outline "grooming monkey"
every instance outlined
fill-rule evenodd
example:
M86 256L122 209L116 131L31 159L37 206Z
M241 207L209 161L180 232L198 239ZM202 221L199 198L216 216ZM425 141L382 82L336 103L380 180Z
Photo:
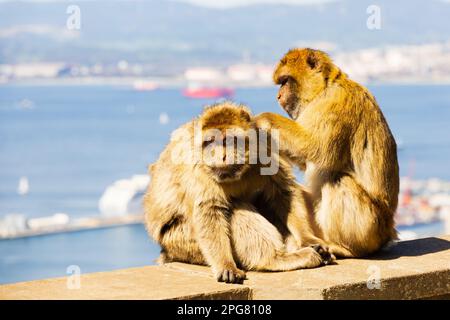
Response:
M280 86L278 97L279 103L293 120L271 113L260 114L255 121L259 127L269 129L279 129L281 152L302 168L306 168L305 177L315 209L315 220L321 237L334 255L344 257L361 257L376 251L391 240L396 238L396 231L394 227L394 214L397 208L399 185L399 171L397 157L396 144L386 121L375 99L366 88L351 80L337 67L325 53L310 49L292 49L281 59L273 74L274 82Z
M160 263L175 261L207 265L211 266L218 281L241 283L245 278L245 270L257 270L278 271L317 267L330 262L333 258L319 243L320 239L316 238L311 226L311 208L303 195L304 191L294 180L290 165L286 160L274 158L278 163L278 169L273 175L262 175L260 171L264 165L258 162L250 164L250 131L256 132L252 116L246 107L226 102L208 108L197 118L176 130L172 135L170 142L151 169L151 182L144 198L145 219L148 232L162 247ZM229 140L245 142L244 149L237 149L238 143L229 145ZM202 157L192 156L191 150L200 150ZM236 161L240 156L243 161Z

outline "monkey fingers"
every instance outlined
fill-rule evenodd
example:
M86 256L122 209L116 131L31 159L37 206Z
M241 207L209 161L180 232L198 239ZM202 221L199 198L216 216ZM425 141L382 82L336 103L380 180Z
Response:
M257 127L265 130L273 128L283 128L287 127L294 126L294 127L298 125L294 120L287 118L279 114L275 113L268 112L264 112L256 116L254 121L255 121Z
M237 269L226 269L228 268L221 270L216 273L216 277L217 281L222 282L231 283L242 284L243 282L246 278L246 273L243 271L236 268Z
M272 127L272 123L270 119L270 118L266 115L271 113L269 113L263 113L255 117L254 121L257 128L265 131L269 131Z
M280 118L284 118L282 116L275 113L265 112L264 112L255 117L254 120L255 123L257 128L263 130L268 131L272 129L276 129L280 127Z

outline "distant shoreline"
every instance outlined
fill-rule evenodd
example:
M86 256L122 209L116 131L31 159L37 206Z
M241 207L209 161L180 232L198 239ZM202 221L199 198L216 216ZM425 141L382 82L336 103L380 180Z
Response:
M143 223L143 214L125 214L120 216L104 217L101 215L83 218L79 218L74 221L67 224L51 226L37 229L29 229L10 234L4 236L0 236L0 241L34 237L56 234L78 232L83 231L103 229Z
M159 89L180 89L188 86L189 82L183 79L165 78L146 78L124 77L103 77L99 78L64 78L17 80L0 82L0 87L13 86L115 86L132 87L136 82L143 81L150 81L156 83ZM387 81L358 81L365 85L372 86L409 86L413 85L432 86L450 86L450 79L429 80L425 80L410 78L412 79L394 79ZM214 83L208 83L208 86L212 86L240 88L271 88L276 86L274 84L261 81L243 82L242 83L236 82L225 81Z
M7 237L0 237L0 242L11 240L16 240L63 234L75 233L122 227L136 225L143 225L142 215L133 215L132 219L125 221L117 221L114 223L106 223L93 226L74 227L68 226L52 230L38 231L18 234L18 235ZM429 237L436 232L444 234L445 230L444 221L440 220L429 222L423 222L411 225L397 225L396 228L400 233L407 232L412 232L416 236L413 238L418 238ZM401 240L407 240L406 238Z

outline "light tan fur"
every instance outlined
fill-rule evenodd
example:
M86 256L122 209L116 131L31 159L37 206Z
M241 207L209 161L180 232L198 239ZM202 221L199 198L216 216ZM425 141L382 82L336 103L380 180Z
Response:
M255 128L251 114L247 108L226 102L206 108L202 115L178 129L173 134L170 142L151 169L151 182L144 199L146 226L149 234L162 246L161 263L175 261L210 265L219 281L241 283L245 277L245 270L256 270L279 271L315 267L330 262L332 258L325 249L319 246L310 247L320 241L311 228L312 206L306 202L303 189L295 183L290 164L285 160L279 158L279 170L274 176L260 175L260 164L249 164L247 150L245 163L239 166L222 163L206 164L197 158L193 163L186 153L180 153L175 164L172 157L174 150L194 150L198 143L194 132L195 128L200 128L203 136L200 142L202 151L205 146L215 142L218 149L224 148L221 140L212 142L206 137L209 128L219 128L225 137L225 130L231 128L239 128L245 131Z
M331 60L324 52L310 49L293 49L283 57L276 68L273 77L275 83L281 85L278 95L279 103L295 121L276 114L266 113L257 116L255 121L259 127L267 129L280 129L280 150L301 167L306 168L305 177L315 209L315 218L319 231L319 236L324 239L333 254L343 257L362 257L378 250L391 240L395 239L394 216L397 207L399 186L399 173L397 157L396 144L386 121L375 99L367 89L347 77Z

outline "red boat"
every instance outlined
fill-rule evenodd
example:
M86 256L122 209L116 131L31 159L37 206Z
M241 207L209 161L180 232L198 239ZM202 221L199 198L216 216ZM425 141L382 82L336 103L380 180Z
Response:
M183 95L186 97L199 99L224 98L228 98L233 96L234 94L234 90L229 88L213 88L201 87L199 88L187 88L183 90Z

